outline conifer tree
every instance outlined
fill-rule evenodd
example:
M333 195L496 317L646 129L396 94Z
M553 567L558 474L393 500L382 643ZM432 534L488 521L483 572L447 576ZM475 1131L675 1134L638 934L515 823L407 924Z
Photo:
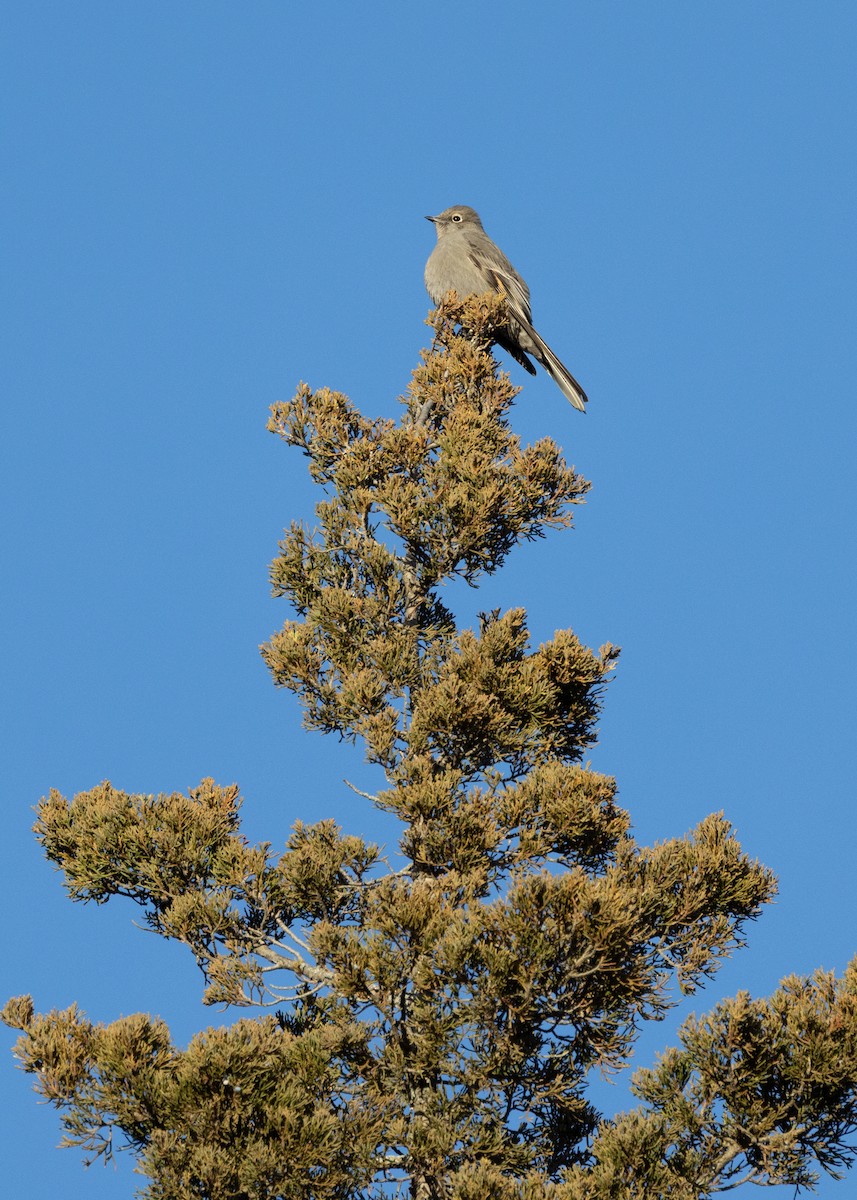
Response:
M459 628L439 589L454 577L473 585L498 570L517 543L570 522L588 487L549 438L523 448L508 422L515 391L490 354L494 331L504 322L502 299L450 297L433 316L434 342L414 374L400 421L364 418L343 394L305 387L272 410L270 430L306 455L312 479L322 490L315 529L291 525L272 570L273 587L295 613L262 649L275 683L299 696L307 728L361 743L382 784L365 802L394 815L402 829L395 855L327 821L296 824L283 852L249 844L240 832L238 790L206 780L187 794L129 795L105 783L68 801L54 791L39 805L36 834L75 901L131 897L153 931L187 944L205 976L207 1003L268 1008L176 1048L164 1023L142 1014L95 1026L76 1008L37 1016L29 996L9 1001L3 1019L21 1032L16 1054L42 1094L61 1111L66 1143L108 1158L119 1140L136 1151L151 1200L345 1200L403 1194L414 1200L626 1200L640 1197L697 1200L746 1181L811 1186L818 1173L848 1166L857 1113L857 962L841 977L789 978L766 1000L741 994L682 1026L678 1045L633 1081L638 1108L605 1120L587 1099L586 1077L626 1063L640 1026L698 988L742 942L746 924L775 893L771 871L746 858L724 816L712 814L687 834L651 848L636 844L613 779L584 766L616 649L591 651L568 629L534 647L523 609L482 614L477 629Z

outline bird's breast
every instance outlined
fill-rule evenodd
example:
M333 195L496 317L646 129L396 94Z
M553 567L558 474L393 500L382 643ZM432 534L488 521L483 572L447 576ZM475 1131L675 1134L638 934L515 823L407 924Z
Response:
M491 286L473 264L466 240L451 234L440 239L427 262L425 270L425 285L432 300L436 305L448 291L454 290L461 296L483 293Z

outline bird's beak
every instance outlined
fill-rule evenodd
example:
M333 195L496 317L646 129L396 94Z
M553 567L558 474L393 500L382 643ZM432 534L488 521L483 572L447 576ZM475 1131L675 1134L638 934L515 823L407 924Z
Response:
M425 219L433 223L436 223L438 219L436 216L426 216Z

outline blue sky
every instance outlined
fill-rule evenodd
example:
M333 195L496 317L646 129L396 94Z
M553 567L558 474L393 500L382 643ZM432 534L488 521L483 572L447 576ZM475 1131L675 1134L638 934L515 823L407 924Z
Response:
M532 3L438 5L133 0L9 4L2 19L3 204L2 454L4 889L2 996L31 991L41 1011L76 1001L97 1021L143 1009L167 1017L179 1043L221 1016L200 1006L201 981L187 955L135 927L133 906L73 907L31 836L32 806L53 785L69 796L106 778L127 791L181 791L208 775L243 787L246 836L282 844L293 821L333 816L350 830L395 844L396 830L342 784L376 782L357 752L301 730L296 700L271 686L256 648L288 615L268 594L267 567L284 524L313 510L303 459L265 432L268 404L289 397L300 379L345 390L367 412L393 414L426 335L422 269L435 237L422 215L469 202L530 284L537 327L584 384L592 402L580 418L543 374L533 380L508 363L522 391L513 421L525 440L552 434L594 487L575 530L523 548L480 593L452 592L462 622L493 606L527 606L535 641L569 625L593 646L609 640L625 647L592 763L615 776L642 842L681 835L711 810L725 810L746 849L778 872L782 894L750 931L750 944L690 1006L700 1012L741 987L767 995L788 972L843 968L857 948L854 917L855 503L857 8L850 1ZM0 1155L12 1192L32 1200L131 1197L132 1162L84 1171L75 1151L55 1151L59 1125L2 1051ZM671 1040L675 1020L643 1036L641 1065ZM827 1182L822 1197L844 1197L854 1184ZM625 1082L597 1095L621 1108Z

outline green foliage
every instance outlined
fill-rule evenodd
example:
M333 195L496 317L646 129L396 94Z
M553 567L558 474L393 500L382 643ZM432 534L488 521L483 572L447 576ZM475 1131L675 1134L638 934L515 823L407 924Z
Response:
M811 1188L818 1178L813 1162L837 1177L855 1158L847 1143L857 1127L857 964L852 962L841 981L819 971L811 979L787 978L769 1000L753 1000L746 992L717 1006L709 1016L689 1019L680 1031L681 1046L665 1053L655 1069L638 1071L633 1086L646 1106L601 1127L593 1145L595 1167L570 1172L567 1200L596 1200L653 1195L699 1197L746 1181L780 1183Z
M147 1194L160 1200L189 1195L301 1197L319 1191L332 1196L347 1196L370 1169L371 1150L385 1116L354 1095L346 1106L338 1101L368 1055L364 1028L329 1015L296 1034L280 1027L274 1017L240 1021L228 1029L213 1029L197 1035L184 1052L173 1048L165 1024L137 1014L106 1026L89 1024L74 1008L37 1017L20 1000L6 1007L5 1020L27 1030L18 1052L24 1069L39 1074L43 1095L65 1108L63 1144L83 1147L92 1157L113 1155L113 1132L117 1127L140 1156L140 1166L154 1181Z
M280 1012L198 1035L184 1051L173 1046L163 1025L141 1015L94 1027L75 1009L36 1017L28 997L9 1002L2 1017L23 1032L16 1053L45 1096L62 1111L67 1143L109 1157L117 1132L135 1152L157 1200L328 1200L386 1195L397 1186L416 1200L586 1200L707 1196L742 1179L810 1185L815 1165L831 1172L847 1163L855 1118L856 977L790 980L767 1002L741 996L683 1027L680 1046L635 1080L642 1108L605 1122L585 1097L588 1072L616 1070L628 1060L639 1028L698 987L743 940L745 925L775 893L772 873L744 855L726 818L713 814L684 836L650 848L637 845L611 779L585 766L616 649L589 650L567 629L534 648L522 609L482 614L478 629L459 629L439 591L453 577L475 586L521 541L570 522L588 487L549 439L523 448L508 423L515 392L489 353L504 316L502 299L452 297L432 316L435 343L416 370L399 421L366 419L341 394L305 388L272 410L270 429L306 454L311 476L324 492L314 529L291 525L271 570L274 589L296 614L261 649L275 682L299 696L307 727L361 742L384 782L371 801L400 820L398 859L327 822L296 825L283 852L248 844L240 833L238 789L205 781L187 795L131 796L105 783L68 801L54 792L41 803L35 832L75 900L133 899L154 931L188 945L207 979L206 1002L279 1006Z

